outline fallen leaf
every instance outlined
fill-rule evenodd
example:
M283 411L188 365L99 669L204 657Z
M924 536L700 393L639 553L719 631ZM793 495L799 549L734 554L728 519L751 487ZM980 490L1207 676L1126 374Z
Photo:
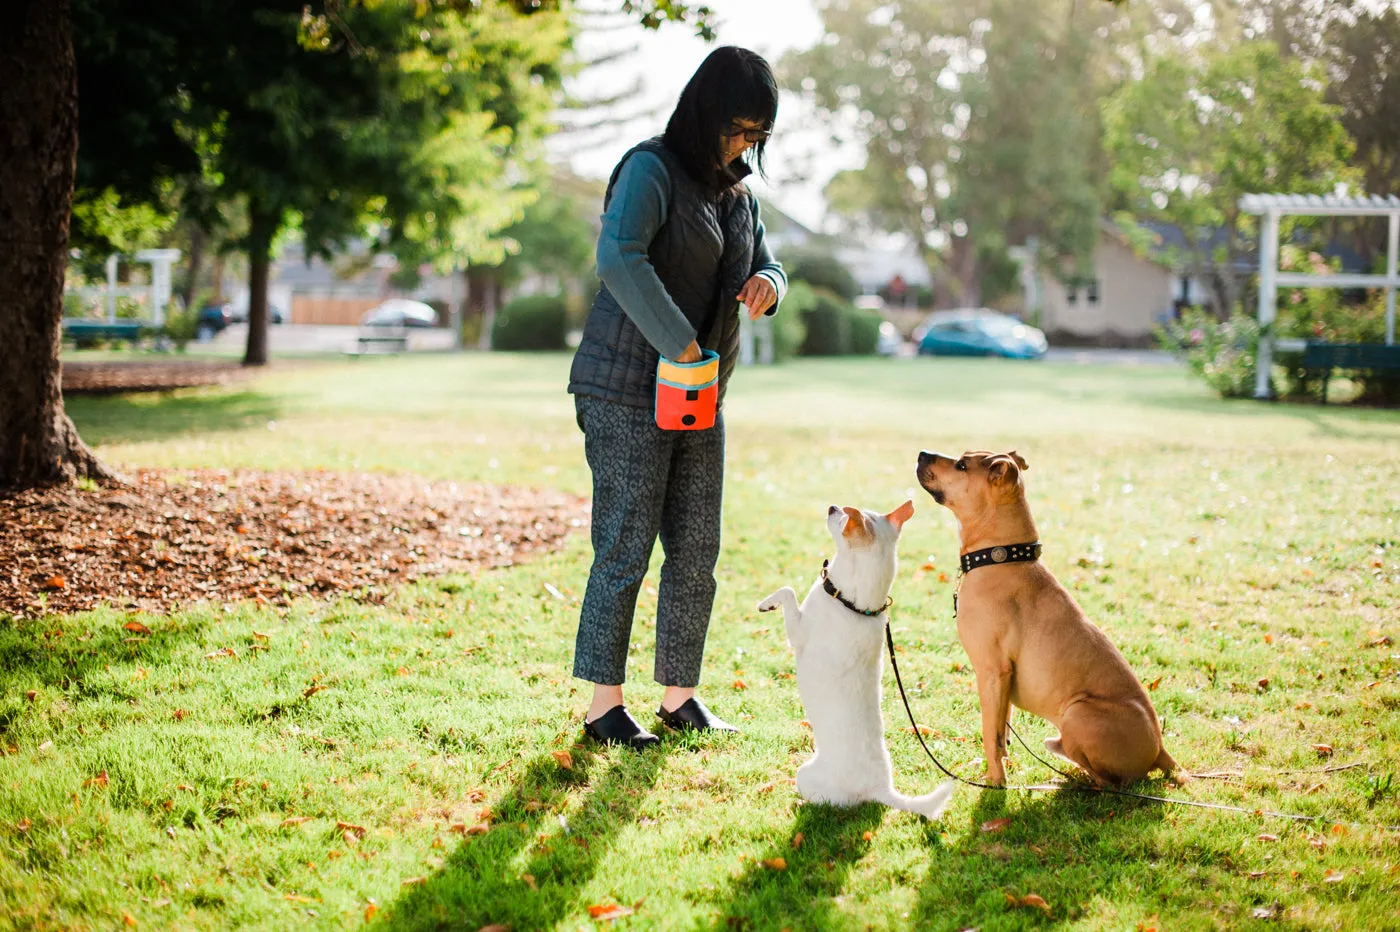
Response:
M467 827L466 823L454 823L449 826L449 832L457 834L465 834Z
M472 825L465 829L464 834L469 836L476 835L481 835L487 833L490 829L489 824L483 822Z
M310 817L304 816L296 816L285 819L280 823L279 828L285 828L301 824L308 821Z
M401 666L396 669L396 675L400 676L404 676L409 675L409 671L405 666Z
M792 837L791 846L794 850L800 848L804 839L804 834L799 831Z
M342 832L342 838L347 845L355 846L358 843L359 837L353 832L347 829Z
M477 932L511 932L511 927L506 925L496 924L491 924L480 928Z
M1257 840L1267 842L1275 842L1279 839L1277 835L1268 833L1262 833L1257 836Z
M1016 905L1040 909L1048 915L1051 911L1050 904L1037 894L1032 893L1025 895L1019 899Z
M732 688L739 691L746 690L747 686L742 679L735 679L734 683Z
M336 830L342 830L354 834L357 838L362 837L367 833L367 829L362 826L342 821L338 821L336 825Z
M38 695L36 690L31 689L31 690L26 691L25 695L27 700L30 702L36 701Z
M40 752L46 752L52 749L54 745L52 740L46 740L39 745L37 749Z
M868 831L863 832L862 839L867 842L873 841L874 836L872 831L866 830Z
M364 918L368 923L379 910L378 904L370 903L366 907L364 913Z
M308 897L298 894L287 894L283 897L288 901L297 903L310 904L321 902L319 899Z
M1332 755L1333 751L1332 746L1325 744L1313 744L1312 747L1321 757L1327 757Z
M44 588L48 589L59 590L66 588L66 581L63 575L55 574L47 578L44 583Z
M135 927L137 923L136 919L126 912L122 912L122 918L123 924L129 927Z
M1323 882L1328 883L1338 883L1344 881L1346 876L1344 871L1329 869L1324 873Z
M985 833L992 833L1002 831L1013 823L1013 819L1010 816L983 822L981 826L981 831Z
M1331 826L1331 833L1335 835L1344 835L1348 834L1348 829L1346 825L1338 823Z
M533 891L538 891L537 883L532 874L523 874L520 879Z
M328 688L328 686L317 684L318 685L313 685L304 690L302 694L304 698L309 698L319 692Z
M1281 909L1279 901L1276 901L1268 906L1255 908L1251 914L1252 918L1270 920L1277 918Z
M1148 684L1146 688L1150 691L1155 691L1161 683L1163 676L1158 676L1155 680Z
M419 876L415 877L407 878L401 881L401 886L415 885L425 883L427 878L423 876Z
M86 787L92 786L105 787L109 784L109 780L107 772L103 770L96 776L84 781L83 786Z
M142 623L133 620L126 622L123 626L124 629L140 635L149 635L152 633L150 629Z
M785 871L787 866L785 859L781 857L775 857L761 861L762 865L771 869L779 871Z
M30 830L32 823L27 817L19 820L15 826L18 831L22 833L26 833Z
M567 770L571 770L573 766L572 754L567 750L554 750L552 755L558 763L560 767Z
M633 909L613 904L607 905L591 905L587 907L590 916L596 920L603 921L610 921L633 914Z
M1267 875L1267 871L1252 871L1247 875L1251 879L1259 879Z

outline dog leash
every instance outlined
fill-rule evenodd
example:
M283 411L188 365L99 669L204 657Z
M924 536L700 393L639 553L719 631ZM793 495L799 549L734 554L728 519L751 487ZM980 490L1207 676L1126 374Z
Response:
M1034 752L1008 721L1008 728L1031 756L1047 768L1070 781L1066 784L1012 786L988 784L971 780L954 773L942 764L927 745L917 723L904 688L895 656L895 646L888 618L885 627L888 650L897 686L914 734L928 757L945 775L964 784L978 788L1002 791L1046 792L1067 791L1098 795L1102 794L1196 808L1243 813L1260 817L1265 816L1301 822L1325 822L1364 828L1383 828L1389 831L1400 832L1400 826L1381 826L1355 822L1341 822L1322 815L1307 815L1143 794L1109 787L1094 787L1079 782L1071 775L1053 766Z

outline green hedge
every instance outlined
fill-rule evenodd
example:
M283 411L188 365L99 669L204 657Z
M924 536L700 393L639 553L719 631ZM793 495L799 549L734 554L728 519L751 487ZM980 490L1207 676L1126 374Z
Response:
M544 350L561 350L567 348L567 302L563 295L530 295L515 299L498 311L492 332L492 346L494 350L517 351Z
M811 289L812 297L809 305L801 310L806 334L801 345L800 354L806 356L873 355L877 349L881 316L874 311L858 308L827 291Z

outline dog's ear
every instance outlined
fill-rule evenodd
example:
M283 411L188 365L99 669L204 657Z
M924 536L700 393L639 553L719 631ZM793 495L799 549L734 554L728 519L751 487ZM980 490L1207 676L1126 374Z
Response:
M859 509L848 506L843 506L842 510L845 514L847 519L842 529L843 537L862 536L866 535L865 517Z
M914 515L915 511L912 500L906 500L903 504L896 509L885 516L888 521L894 526L897 531Z
M1027 463L1024 458L1019 455L1014 449L1008 454L1016 463L1021 471L1025 471L1029 468Z
M1020 467L1010 456L998 456L989 463L988 470L988 480L993 485L999 487L1009 484L1015 485L1019 480Z

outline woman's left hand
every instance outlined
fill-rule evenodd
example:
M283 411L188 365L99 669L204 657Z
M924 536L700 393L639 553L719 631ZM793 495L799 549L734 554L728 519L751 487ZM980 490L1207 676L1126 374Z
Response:
M750 319L755 320L762 315L777 302L777 293L773 284L766 276L756 274L747 281L737 296L739 301L746 305Z

